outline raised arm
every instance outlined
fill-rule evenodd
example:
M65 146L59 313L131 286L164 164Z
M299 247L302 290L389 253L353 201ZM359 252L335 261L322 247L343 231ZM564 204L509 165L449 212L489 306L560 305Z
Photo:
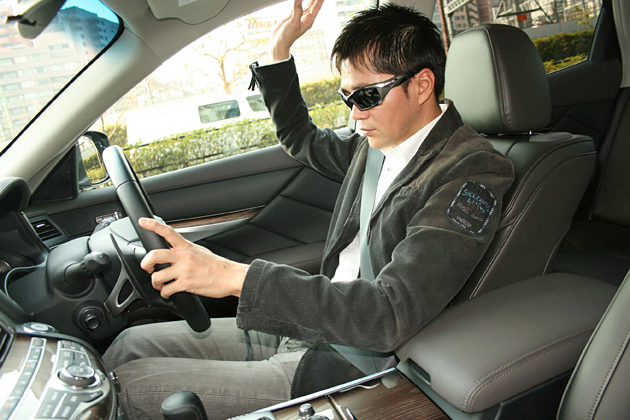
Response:
M313 23L321 8L324 0L308 0L304 8L301 0L295 0L292 12L279 21L274 28L270 36L270 54L269 52L270 64L288 59L290 56L290 49L294 42L312 27Z

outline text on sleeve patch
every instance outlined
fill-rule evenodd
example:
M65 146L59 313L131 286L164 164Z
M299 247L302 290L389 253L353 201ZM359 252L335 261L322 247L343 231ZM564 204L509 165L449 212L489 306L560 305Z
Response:
M494 194L483 185L475 181L466 181L452 202L447 212L449 218L472 233L480 234L489 222L490 218L494 212L497 204Z

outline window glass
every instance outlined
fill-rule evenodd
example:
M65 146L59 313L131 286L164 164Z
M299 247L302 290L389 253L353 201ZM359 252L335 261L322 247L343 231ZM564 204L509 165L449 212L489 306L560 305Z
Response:
M444 14L440 14L440 1L436 2L433 20L448 39L450 39L469 28L486 23L498 23L510 25L520 28L532 39L543 60L545 68L548 73L587 59L594 28L601 6L602 0L514 0L506 1L484 0L442 0ZM443 29L442 21L446 25Z
M211 104L203 105L198 107L198 110L201 123L209 123L239 117L241 114L237 100L232 100Z
M254 112L258 112L262 111L263 112L267 110L262 98L261 95L254 95L252 96L248 96L246 99L250 107Z
M117 16L97 0L68 0L48 27L34 40L21 38L15 25L0 25L0 36L2 40L0 47L0 65L3 71L0 75L0 79L11 79L12 84L0 84L0 150L1 152L24 127L66 84L70 80L112 40L118 31L119 25ZM1 2L0 13L6 15L13 15L15 6L11 6L6 2ZM87 48L79 48L79 34L90 40ZM55 72L55 78L43 77L45 72ZM105 39L96 39L94 34L105 35Z
M111 143L122 146L139 177L146 177L277 144L274 129L260 94L247 91L251 76L248 66L255 61L263 62L268 51L269 34L276 22L290 12L293 1L286 1L238 19L200 38L167 61L101 116L93 128L105 132ZM321 127L339 128L347 124L348 110L337 94L339 79L332 74L329 59L334 42L340 30L354 13L370 6L370 0L326 1L312 28L296 42L292 49L306 102L311 109L311 118Z

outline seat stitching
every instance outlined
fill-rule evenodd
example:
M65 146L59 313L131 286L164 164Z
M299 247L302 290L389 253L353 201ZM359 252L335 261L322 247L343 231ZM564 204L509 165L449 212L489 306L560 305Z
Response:
M589 419L592 419L597 408L601 400L604 390L607 386L610 380L612 373L615 369L624 350L627 346L630 335L630 330L624 340L604 380L597 395L593 405L589 414Z
M537 166L551 154L562 148L566 146L572 146L579 143L583 142L583 140L577 140L579 141L568 144L568 141L564 141L560 143L549 149L536 160L529 168L523 177L506 208L503 210L502 215L508 214L512 209L519 196L521 191L524 187L532 173L537 169ZM561 164L574 157L578 157L587 154L591 154L591 152L587 152L587 153L569 157L561 162ZM556 166L554 170L558 167Z
M475 390L475 388L488 378L504 369L505 369L525 358L533 354L562 341L583 333L588 331L592 331L596 326L591 326L570 334L546 344L519 357L511 361L491 372L484 377L480 379L474 384L471 387L464 398L464 401L462 406L464 409L470 396Z
M530 363L562 348L573 344L588 337L581 336L583 337L578 337L572 340L567 342L560 346L552 349L537 356L529 360L522 364L516 366L500 375L489 382L479 389L477 391L470 404L470 410L472 410L476 399L486 387L490 386L493 383L512 372Z

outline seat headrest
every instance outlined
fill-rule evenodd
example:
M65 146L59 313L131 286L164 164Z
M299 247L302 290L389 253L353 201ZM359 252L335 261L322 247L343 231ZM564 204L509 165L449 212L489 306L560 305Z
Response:
M542 60L533 43L521 29L507 25L491 24L473 28L455 37L448 51L445 74L445 97L452 100L465 122L479 132L489 134L527 132L544 128L549 124L551 116L551 103L548 83Z

